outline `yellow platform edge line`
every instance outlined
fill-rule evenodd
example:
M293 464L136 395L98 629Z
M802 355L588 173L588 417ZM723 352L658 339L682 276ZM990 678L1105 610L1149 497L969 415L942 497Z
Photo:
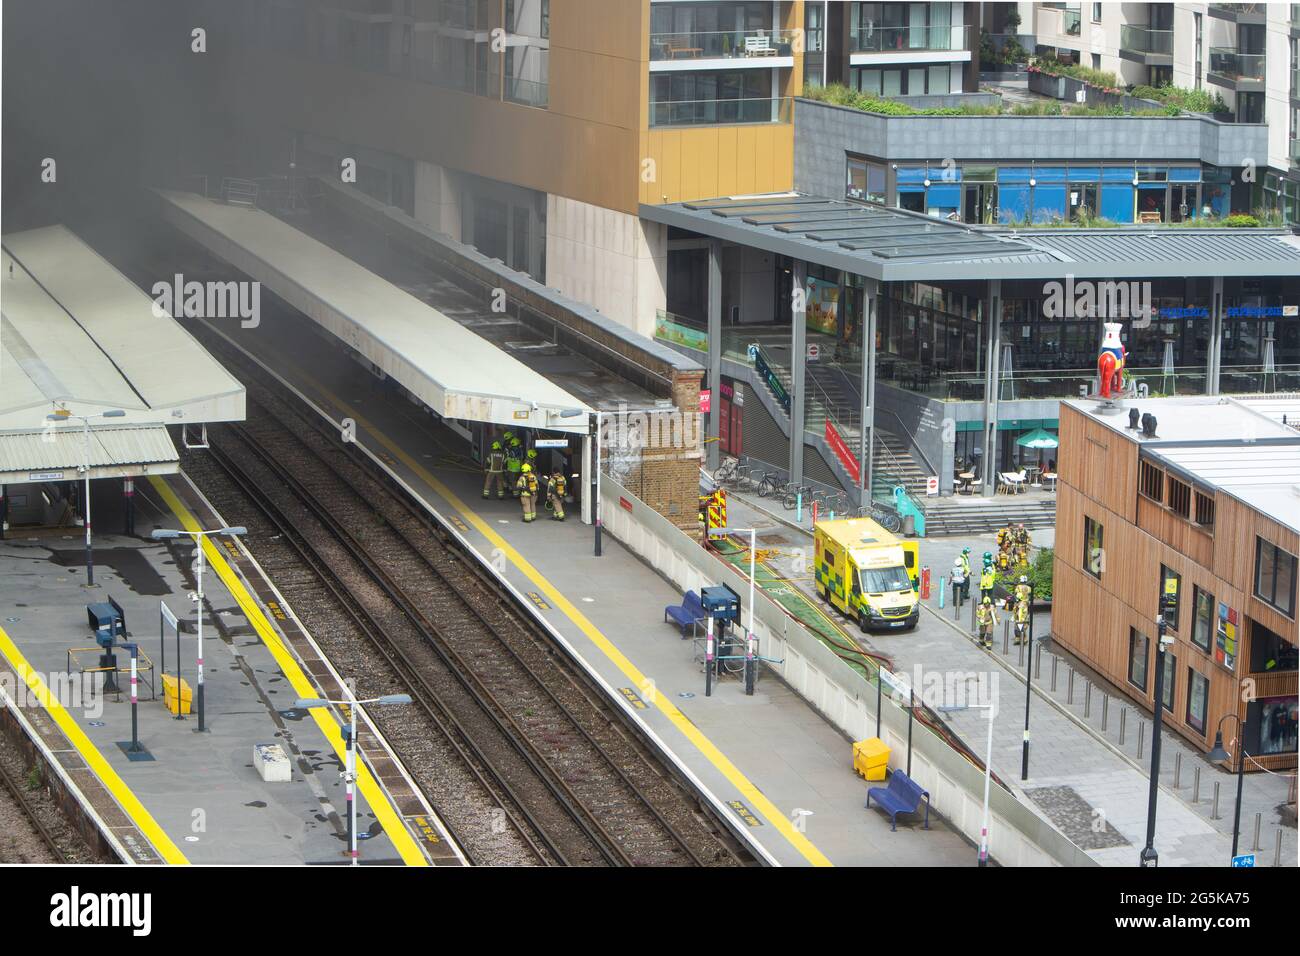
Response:
M465 517L483 536L497 548L553 602L637 688L651 683L622 652L543 575L474 511L468 507L443 483L355 410L301 369L294 371L365 429ZM832 866L831 861L803 834L798 831L787 817L663 694L654 694L654 704L699 751L791 844L813 866Z
M207 560L231 593L286 677L298 698L312 698L322 696L301 668L291 650L285 646L265 615L259 602L252 596L216 546L207 535L201 540ZM407 866L427 866L430 862L405 826L386 794L363 761L358 760L358 788ZM346 762L346 750L339 723L330 710L315 708L309 712L341 762ZM198 521L160 476L151 476L149 480L188 532L202 530Z
M0 626L0 651L18 676L34 694L69 741L117 802L119 806L167 864L184 865L190 862L175 844L139 799L110 765L107 760L63 706L50 692L38 673L32 669L24 656L4 629Z

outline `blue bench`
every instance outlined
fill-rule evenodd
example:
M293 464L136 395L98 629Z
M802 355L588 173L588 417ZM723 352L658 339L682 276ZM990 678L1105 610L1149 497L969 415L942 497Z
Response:
M896 770L891 773L887 787L873 787L869 789L865 807L870 808L872 796L876 798L878 806L891 815L891 831L896 831L896 817L901 812L916 813L923 798L925 802L925 817L923 829L928 829L929 794L900 770Z
M670 618L679 628L684 639L687 635L687 629L693 627L696 622L708 617L700 599L696 592L688 590L683 597L683 603L679 605L672 605L665 607L664 616L664 621L668 622Z

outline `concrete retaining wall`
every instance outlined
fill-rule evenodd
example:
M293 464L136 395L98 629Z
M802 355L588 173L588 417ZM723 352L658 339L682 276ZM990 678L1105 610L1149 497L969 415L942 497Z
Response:
M769 667L852 741L875 736L875 688L801 624L768 598L760 596L756 602L754 627L763 656L784 661ZM602 475L602 517L606 530L682 590L725 583L742 595L748 595L748 579L704 549L614 481ZM932 807L972 841L978 842L982 816L984 773L917 722L913 727L912 778L931 793ZM990 803L990 854L1001 865L1032 866L1093 866L1095 862L1030 809L1001 787L992 787ZM907 706L897 706L886 696L881 721L881 736L891 748L891 769L907 765ZM846 766L851 762L850 746L846 739L844 754Z

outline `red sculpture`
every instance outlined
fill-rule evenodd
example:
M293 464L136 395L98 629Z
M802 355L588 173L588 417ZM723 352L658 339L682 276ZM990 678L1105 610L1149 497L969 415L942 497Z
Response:
M1112 397L1112 391L1116 396L1123 391L1123 373L1126 357L1126 351L1120 339L1121 323L1105 323L1103 340L1097 361L1100 380L1099 396L1108 399Z

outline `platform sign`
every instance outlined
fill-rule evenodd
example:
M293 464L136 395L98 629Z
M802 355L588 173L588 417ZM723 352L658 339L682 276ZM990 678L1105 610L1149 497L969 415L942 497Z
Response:
M29 474L29 481L33 482L52 481L64 480L64 472L60 471L58 472L38 472Z
M1245 854L1232 857L1231 865L1233 867L1254 868L1256 858L1255 854Z
M564 438L558 439L551 438L547 439L536 439L533 443L534 448L543 449L555 449L553 448L563 449L568 447L568 439Z

